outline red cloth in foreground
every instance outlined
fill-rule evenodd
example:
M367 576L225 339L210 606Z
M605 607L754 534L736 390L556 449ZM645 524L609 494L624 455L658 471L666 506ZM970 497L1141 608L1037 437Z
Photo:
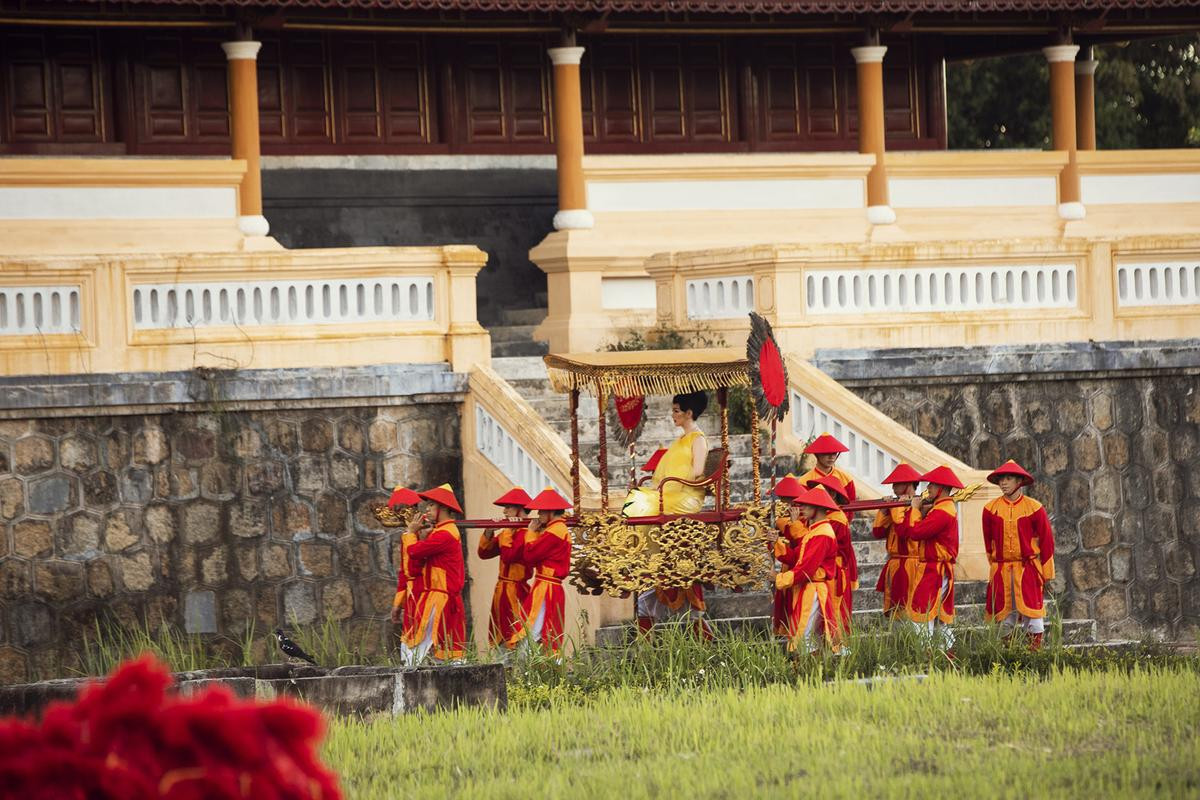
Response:
M265 702L237 699L229 690L218 686L187 697L170 692L171 674L150 655L123 663L106 682L87 685L74 702L49 705L40 724L17 718L0 718L0 796L42 800L244 800L340 800L342 796L335 775L318 759L318 744L325 726L319 712L288 699Z

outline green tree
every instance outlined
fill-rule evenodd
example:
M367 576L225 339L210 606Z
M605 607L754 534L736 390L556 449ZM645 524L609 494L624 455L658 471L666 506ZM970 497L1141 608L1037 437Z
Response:
M1170 38L1097 46L1096 101L1097 144L1101 149L1156 148L1200 146L1200 33ZM948 137L950 149L1045 148L1050 146L1050 117L1047 66L1040 53L957 62L947 66Z

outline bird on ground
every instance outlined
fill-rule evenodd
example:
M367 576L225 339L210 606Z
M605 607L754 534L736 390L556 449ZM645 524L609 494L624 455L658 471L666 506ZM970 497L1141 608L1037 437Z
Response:
M282 629L277 628L274 632L280 649L284 654L290 658L300 659L307 662L315 667L318 663L297 644L285 635Z

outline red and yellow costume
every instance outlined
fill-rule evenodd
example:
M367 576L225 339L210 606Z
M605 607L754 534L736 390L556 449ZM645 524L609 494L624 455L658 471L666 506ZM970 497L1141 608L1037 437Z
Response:
M858 588L858 570L856 553L853 546L848 515L839 509L829 511L826 520L834 530L837 545L836 568L833 584L833 606L836 612L839 635L846 636L850 631L853 607L853 591ZM810 487L822 486L836 502L846 502L848 494L845 484L831 474L810 478L805 483Z
M912 526L921 520L921 513L909 506L878 510L872 529L872 536L877 539L885 539L888 557L877 583L876 591L883 593L883 611L886 616L894 616L906 610L918 576L918 561L921 545L917 540L900 541L896 526L901 523ZM912 484L914 492L920 482L921 475L908 464L900 463L883 482L887 485Z
M489 622L489 645L511 647L509 642L516 631L523 612L523 605L529 593L528 577L530 572L521 558L526 529L501 528L495 535L482 535L477 546L477 555L482 560L499 559L498 579L493 593ZM532 500L522 489L515 488L492 503L501 507L515 506L523 509Z
M410 544L416 541L416 535L404 534L401 539L400 564L397 574L397 587L393 602L393 608L402 607L403 611L401 635L406 642L416 630L416 624L418 617L417 606L423 590L422 575L409 578Z
M569 573L572 544L570 532L560 516L551 520L542 531L526 532L522 553L523 563L532 571L533 579L532 587L524 602L520 624L509 640L509 647L515 647L523 639L531 635L552 653L558 653L564 639L565 595L562 583ZM550 488L542 492L527 506L528 510L564 511L570 507L566 500Z
M442 520L423 540L410 531L402 537L402 551L407 550L406 574L410 582L410 590L419 579L419 592L414 616L416 621L410 629L406 619L404 643L410 652L417 652L417 662L422 658L426 647L431 646L437 659L459 658L463 655L466 637L465 614L461 593L465 583L465 567L460 533L453 520ZM422 499L429 500L453 512L461 513L461 509L448 484L418 494Z
M792 521L786 517L781 517L775 522L780 536L771 546L772 555L782 566L782 570L790 570L795 567L800 545L807 530L807 526L802 520ZM772 629L777 636L788 636L788 614L794 599L794 590L790 587L786 589L778 589L774 590L772 613ZM774 487L773 492L777 497L790 503L793 499L804 491L804 486L793 476L787 475Z
M426 539L418 540L415 534L405 534L404 539L408 548L408 574L411 579L421 579L421 590L415 614L417 622L406 635L405 642L409 647L417 647L431 629L433 633L433 653L437 659L461 658L464 652L466 633L464 608L461 594L465 581L465 573L460 532L452 519L438 524Z
M789 638L788 651L795 650L799 641L805 640L811 648L818 633L822 634L826 642L831 643L837 626L836 610L833 606L833 580L836 570L837 545L834 530L827 520L823 519L806 527L800 542L794 549L794 566L781 572L776 576L775 585L777 590L787 592L789 602L786 609L786 634ZM813 489L796 498L796 503L815 505L820 508L837 508L823 489Z
M920 572L920 555L922 547L920 541L909 539L901 541L897 527L903 524L910 528L922 519L920 512L909 506L878 510L871 534L878 539L886 538L886 545L888 556L877 583L876 590L883 593L883 613L892 616L906 611Z
M915 542L919 545L918 568L908 606L909 617L913 622L922 623L937 620L948 625L954 621L954 567L957 557L959 542L959 534L956 508L953 500L944 496L936 501L926 517L918 522L903 521L896 523L895 528L901 543Z
M819 464L799 478L802 484L808 485L810 481L816 481L826 476L833 476L845 489L845 496L848 502L853 502L857 499L856 488L851 476L843 470L835 466L827 472L822 470ZM830 434L824 432L804 449L804 454L823 455L848 452L848 448Z
M500 558L499 573L492 600L489 627L489 643L493 645L508 645L509 640L516 631L526 597L529 595L528 570L523 560L523 544L527 529L501 529L495 537L482 537L477 548L478 556L482 559Z
M1054 577L1054 539L1048 515L1041 503L1021 493L1015 501L1003 496L988 503L982 513L983 538L990 568L985 610L988 619L1001 623L1015 612L1026 619L1040 619L1044 617L1044 583ZM1011 460L988 477L993 482L1002 475L1012 475L1022 478L1024 486L1032 482L1032 477Z
M421 593L420 577L410 580L408 576L408 547L402 536L400 552L400 563L397 570L397 586L393 601L393 609L402 608L401 638L405 639L415 624L417 603ZM418 493L405 487L396 487L388 501L389 508L396 509L415 506L422 501Z

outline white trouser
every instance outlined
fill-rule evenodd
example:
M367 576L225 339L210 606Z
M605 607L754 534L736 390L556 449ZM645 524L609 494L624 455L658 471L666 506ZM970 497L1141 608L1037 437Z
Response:
M703 619L705 612L694 609L686 600L679 609L673 610L659 600L656 590L651 589L640 593L637 598L636 605L636 612L639 617L649 617L660 623L673 617L686 617L693 620Z
M819 648L823 641L824 635L818 628L822 621L821 604L819 596L814 595L812 605L808 619L804 623L802 631L802 638L805 648L810 652Z
M541 639L544 626L546 609L547 602L543 602L537 614L529 623L527 629L527 635L522 638L518 645L518 649L526 653L530 651Z
M936 611L940 608L946 593L949 589L950 578L945 576L937 598L934 617L925 622L910 621L910 623L919 634L930 642L936 644L943 650L949 649L953 647L955 639L952 627L941 621L937 616Z
M434 627L436 615L431 614L424 638L414 648L410 648L406 643L401 643L400 654L401 661L404 667L416 667L423 661L433 645Z
M1011 595L1008 599L1013 610L1001 623L1002 629L1006 630L1016 627L1020 627L1028 634L1044 634L1044 618L1032 618L1021 615L1017 609L1017 596L1018 587L1015 580L1012 583Z

